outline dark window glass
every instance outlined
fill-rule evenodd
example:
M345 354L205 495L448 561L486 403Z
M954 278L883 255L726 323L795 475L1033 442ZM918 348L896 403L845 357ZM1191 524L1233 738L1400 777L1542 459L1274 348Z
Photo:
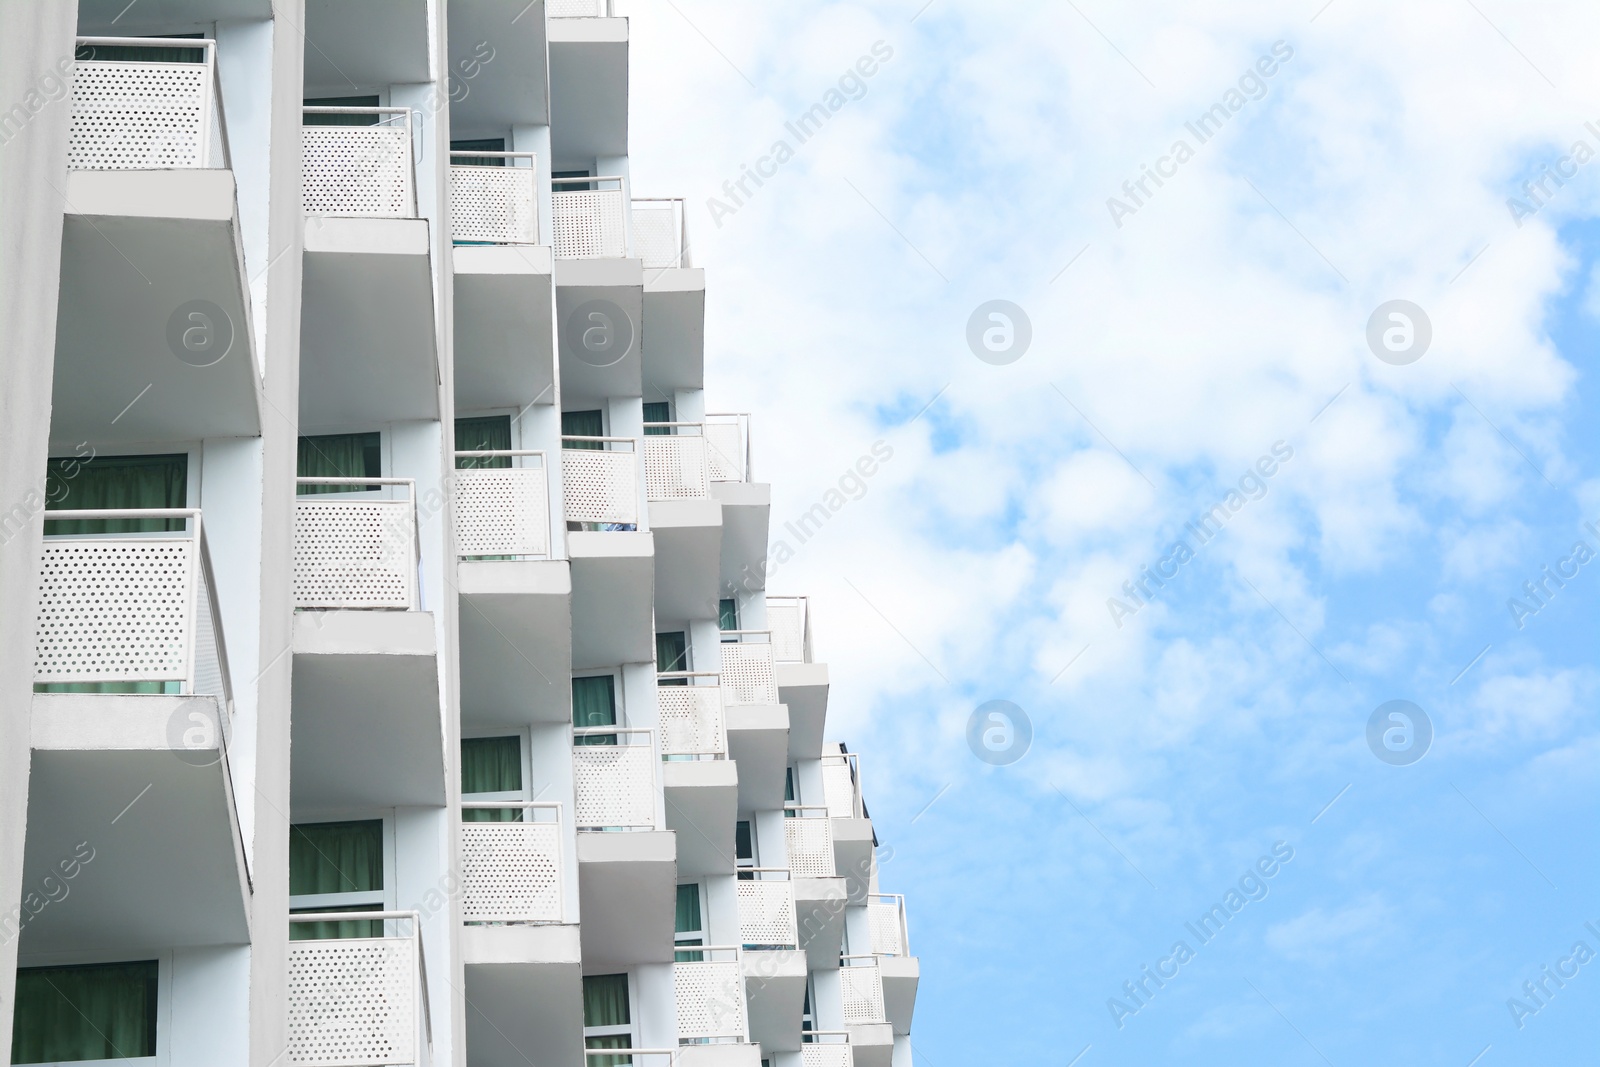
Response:
M95 456L90 459L58 458L48 461L46 510L100 510L146 508L182 508L186 506L187 454L127 456ZM176 532L185 529L184 519L131 519L46 521L43 533L49 535L67 535L139 532Z
M628 977L626 974L583 976L584 1026L589 1027L628 1025L631 1021L629 1008ZM588 1047L629 1047L624 1044L620 1045Z
M14 1027L10 1063L23 1064L152 1057L156 1055L159 966L156 960L139 962L17 969L14 1008Z
M736 860L742 863L754 864L753 841L751 823L745 820L741 820L736 823Z
M680 631L659 633L656 636L656 652L658 673L688 671L686 634ZM670 679L660 683L664 685L687 685L688 679Z
M455 419L455 451L507 451L511 449L511 420L509 415L462 418ZM511 457L493 457L459 458L455 461L457 468L508 468L512 466Z
M381 435L377 432L348 434L304 436L298 438L297 477L382 477ZM297 488L301 495L359 491L380 489L379 485L302 485Z
M358 821L292 825L290 834L289 869L291 896L321 894L371 892L383 890L383 826L381 820ZM382 937L382 921L342 921L315 923L293 923L290 927L292 940L307 939ZM381 911L381 904L296 909L296 913L313 913L320 910L353 911Z
M505 140L501 138L470 140L452 140L451 145L452 153L477 151L484 152L507 152ZM465 156L451 155L451 165L476 166L505 166L508 161L503 158L494 156Z
M380 116L373 114L305 114L303 118L303 125L339 126L369 126L378 124ZM306 98L303 102L305 106L338 107L366 107L375 108L379 106L379 98L376 94L344 97Z
M666 423L671 421L670 403L664 402L648 402L643 404L643 421L646 425L644 431L645 435L670 435L673 428L665 426L651 426L652 423Z
M520 737L470 738L461 740L461 792L465 797L472 794L514 792L523 789ZM463 810L463 821L521 821L522 809L509 808L503 809L474 808Z
M737 600L732 598L719 599L719 629L726 631L739 630L738 609Z
M592 727L617 725L614 678L609 675L595 677L572 678L573 723L575 727ZM617 735L600 734L574 738L575 745L613 745L617 743Z
M562 412L562 435L586 437L597 437L604 436L603 413L599 410ZM604 447L603 443L594 441L563 441L563 448L600 450Z

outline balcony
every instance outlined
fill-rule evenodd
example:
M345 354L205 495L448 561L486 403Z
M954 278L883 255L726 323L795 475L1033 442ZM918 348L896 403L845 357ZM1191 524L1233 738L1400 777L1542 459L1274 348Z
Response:
M825 804L830 816L837 871L844 878L851 905L865 904L873 873L875 837L871 821L867 818L860 783L860 758L857 753L824 752L820 762Z
M464 822L461 827L462 881L462 914L464 923L530 924L563 922L561 804L548 802L463 802L463 810L516 810L522 812L522 822ZM540 821L540 813L551 816Z
M749 948L797 948L796 904L791 873L788 869L743 867L736 885L740 942Z
M808 1041L801 1046L801 1067L854 1067L853 1052L849 1042L849 1033L845 1031L806 1031L802 1034Z
M421 555L417 532L414 479L296 478L298 486L405 487L405 499L370 499L367 492L337 492L297 497L294 540L293 603L297 609L379 609L420 610L417 576Z
M657 826L654 769L657 763L651 729L603 726L573 728L575 743L573 751L576 814L575 823L579 830L654 830ZM589 737L602 740L585 742Z
M456 451L455 459L507 459L517 461L538 460L518 466L457 469L454 473L453 506L457 555L464 560L476 557L550 558L549 477L545 452L538 450Z
M742 631L723 631L720 647L721 682L727 713L731 755L740 768L740 810L766 810L782 808L785 772L788 762L790 720L787 709L780 704L773 678L771 634L767 631Z
M81 37L73 77L67 143L67 164L52 430L56 441L121 442L257 435L260 431L260 396L241 230L218 86L216 41L208 39ZM97 48L135 49L180 48L193 62L95 59ZM130 408L110 424L105 412Z
M628 156L629 24L626 18L614 17L609 0L546 0L552 154L555 159L588 159Z
M891 1067L893 1052L893 1035L885 1009L883 982L878 957L870 955L846 955L840 957L840 967L837 972L844 1025L849 1034L855 1064L859 1067Z
M636 528L640 522L638 441L632 438L564 436L562 458L563 493L566 519L570 523L593 524L606 531ZM599 445L599 448L587 448L583 445Z
M680 198L648 198L631 200L631 218L634 254L642 260L646 271L660 271L690 267L686 220L685 201Z
M873 955L909 958L908 937L905 915L905 898L903 894L890 894L870 893L866 907Z
M813 662L809 602L807 597L767 596L766 601L767 623L773 631L775 674L781 701L789 708L791 722L791 759L815 759L820 755L825 730L829 677L827 664Z
M661 735L662 769L667 826L679 834L678 868L684 879L733 873L734 829L738 808L738 771L728 757L728 734L717 674L702 672L667 672L657 675L657 717Z
M550 122L548 48L546 22L538 6L519 6L508 13L502 0L449 0L447 38L451 128L455 137L471 137L517 126L548 126Z
M411 108L310 106L302 109L305 116L340 116L372 120L370 125L331 125L309 124L302 126L302 202L306 215L404 219L417 218Z
M413 911L322 913L290 915L290 923L341 921L384 921L386 929L409 923L410 936L290 941L289 948L288 1008L289 1028L288 1063L294 1067L326 1067L337 1064L400 1065L424 1067L432 1060L431 1018L418 912Z
M628 257L630 244L628 205L624 178L617 176L552 178L553 249L556 259L614 259Z
M668 617L689 618L713 615L719 587L719 566L723 518L721 505L711 496L711 456L704 423L646 423L643 444L649 516L660 564L656 571L657 613Z
M896 1035L909 1035L911 1027L920 972L919 960L910 954L903 894L868 894L865 912L872 952L878 959L883 991L886 1016Z
M453 241L511 245L535 245L539 243L536 156L532 153L475 151L452 151L449 171L451 230ZM507 161L501 165L465 164L453 162L462 158L497 158Z
M612 16L612 0L546 0L546 13L549 18L592 18Z
M750 1043L750 1033L746 1006L743 952L739 946L725 947L693 947L686 952L698 956L698 960L674 962L673 981L676 1005L678 1038L680 1043Z
M644 331L649 338L649 358L644 369L645 394L669 396L680 390L704 390L705 314L705 271L691 266L684 201L676 199L635 200L631 204L632 254L642 262L644 285L643 309Z
M799 944L806 954L809 968L816 970L831 966L840 954L845 938L847 897L844 880L837 876L831 820L825 807L785 804L783 824L788 865L795 885Z

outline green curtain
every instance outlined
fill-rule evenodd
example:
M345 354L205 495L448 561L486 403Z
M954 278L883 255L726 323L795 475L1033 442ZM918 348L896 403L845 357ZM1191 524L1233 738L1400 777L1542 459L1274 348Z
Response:
M613 676L606 675L598 677L572 678L573 723L575 727L593 727L617 724L614 682ZM575 745L617 745L617 735L592 735L573 739Z
M671 435L672 427L661 426L653 427L647 425L653 423L666 423L671 421L670 406L669 402L645 402L643 406L643 420L646 425L644 432L646 436L661 435Z
M159 967L156 960L126 963L30 968L19 968L17 972L11 1064L20 1064L151 1057L155 1056Z
M381 436L378 432L349 434L303 436L298 439L297 477L382 477ZM328 486L311 485L298 487L299 494L306 495L373 490L379 486Z
M737 600L732 598L719 599L719 629L725 631L739 630Z
M516 736L462 739L461 790L464 797L474 794L520 791L523 787L520 738ZM463 821L522 822L522 809L480 809L463 810Z
M470 140L453 140L450 145L452 152L468 152L472 151L493 152L507 152L504 138ZM507 165L509 161L501 157L489 156L480 157L466 156L452 156L450 161L452 165L470 166L491 166L502 167Z
M455 451L502 451L511 449L511 420L509 415L483 417L459 418L455 420ZM511 457L457 458L456 465L457 469L509 468L513 465Z
M594 437L604 436L604 426L603 415L601 410L562 412L562 435ZM603 450L603 443L587 441L579 442L564 442L562 447L573 449Z
M70 458L50 459L48 472L46 510L73 510L186 507L187 454L126 456L96 456L86 461ZM151 520L96 520L46 521L45 535L69 535L136 532L177 532L185 529L184 519L159 519Z
M626 1035L585 1037L585 1048L590 1049L621 1049L631 1047L631 1039ZM613 1055L609 1056L585 1056L586 1067L624 1067L633 1063L630 1055Z
M686 633L680 632L656 633L656 656L658 672L675 672L688 670ZM689 679L668 679L658 684L684 686L688 684Z
M303 125L337 126L366 125L377 125L380 117L375 115L319 114L303 115ZM350 107L380 107L378 95L364 95L362 96L315 98L306 98L303 102L305 106Z
M628 976L624 974L588 976L583 977L584 1027L614 1026L627 1025L631 1023L628 993ZM585 1037L585 1047L591 1049L618 1049L631 1047L631 1039L626 1035L614 1035ZM612 1067L633 1062L629 1056L586 1057L588 1067Z
M372 892L383 890L383 825L381 820L292 825L289 855L290 895ZM382 921L354 921L291 924L291 940L310 939L383 937ZM381 905L356 905L300 910L296 912L335 911L382 911Z
M703 933L703 924L698 883L677 885L675 928L676 933ZM705 958L704 953L689 951L677 951L675 955L675 962L698 962ZM681 946L704 945L702 938L687 939L679 938L675 943Z

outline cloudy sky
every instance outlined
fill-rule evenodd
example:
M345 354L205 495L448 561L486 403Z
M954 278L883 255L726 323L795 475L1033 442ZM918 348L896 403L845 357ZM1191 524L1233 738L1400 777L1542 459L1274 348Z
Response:
M832 665L832 733L859 752L883 855L883 888L911 893L911 937L923 974L914 1040L920 1067L989 1063L1536 1064L1591 1057L1600 1000L1596 721L1600 503L1593 340L1600 321L1600 72L1595 4L1465 0L1170 3L1134 0L753 4L722 0L616 0L633 21L632 170L636 195L687 197L695 261L709 270L708 375L713 409L754 411L757 477L774 485L773 536L793 550L771 589L813 597L819 655ZM804 543L783 530L841 483L848 500ZM976 708L1010 700L1028 719L984 719L968 744ZM893 456L859 484L846 476L877 443ZM1022 310L995 321L974 312L998 299ZM808 137L788 128L820 103Z

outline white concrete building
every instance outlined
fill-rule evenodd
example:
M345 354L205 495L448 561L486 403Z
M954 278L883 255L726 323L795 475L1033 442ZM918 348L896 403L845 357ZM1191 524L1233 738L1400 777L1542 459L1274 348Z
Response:
M0 1037L13 1064L127 1059L173 1067L750 1065L908 1067L917 973L901 898L881 892L858 756L826 740L828 668L812 661L810 604L764 589L770 489L751 477L751 418L719 412L704 383L705 273L690 266L683 202L636 198L628 176L629 23L590 0L0 0Z

